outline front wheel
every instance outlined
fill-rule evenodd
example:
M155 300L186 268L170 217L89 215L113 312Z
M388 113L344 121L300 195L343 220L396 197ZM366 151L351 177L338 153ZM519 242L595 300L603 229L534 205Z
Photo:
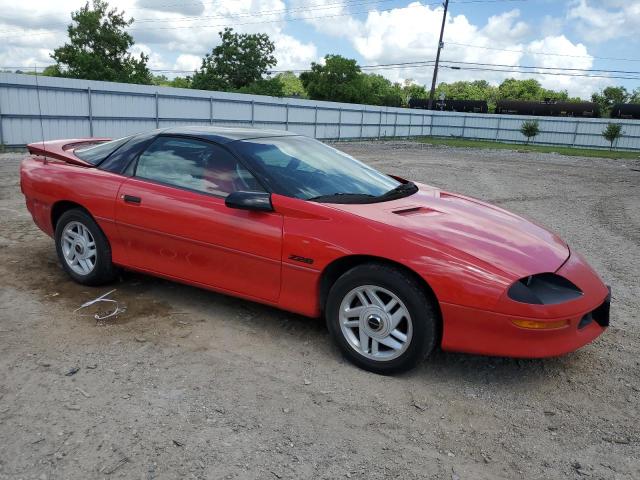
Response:
M426 358L436 345L438 319L434 306L415 279L400 269L381 264L366 264L355 267L344 274L335 282L328 295L326 312L329 331L344 354L355 364L364 369L381 374L391 374L411 369Z

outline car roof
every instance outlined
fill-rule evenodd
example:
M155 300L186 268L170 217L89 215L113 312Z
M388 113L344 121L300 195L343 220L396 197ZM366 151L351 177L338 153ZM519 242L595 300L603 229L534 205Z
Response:
M230 127L204 126L191 125L193 126L174 127L158 130L159 134L163 134L184 135L196 137L223 144L241 140L270 137L293 136L297 134L281 130L252 128Z

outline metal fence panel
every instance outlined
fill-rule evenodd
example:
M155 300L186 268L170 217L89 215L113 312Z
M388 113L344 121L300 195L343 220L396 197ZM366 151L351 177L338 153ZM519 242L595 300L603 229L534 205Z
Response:
M208 123L210 118L210 102L208 98L178 98L166 96L158 97L158 113L160 118L164 118L175 119L179 118L183 119L188 118L203 120ZM155 117L155 105L153 105L152 113Z
M617 149L640 150L640 121L626 120L536 117L431 111L329 102L161 87L0 73L0 144L20 146L43 139L78 138L94 136L117 137L158 128L182 125L252 126L259 128L286 130L322 139L344 139L402 137L428 135L524 143L525 139L519 131L524 120L537 119L540 124L540 133L531 143L567 146L606 148L610 145L600 135L608 123L615 122L623 125L624 136L616 143Z

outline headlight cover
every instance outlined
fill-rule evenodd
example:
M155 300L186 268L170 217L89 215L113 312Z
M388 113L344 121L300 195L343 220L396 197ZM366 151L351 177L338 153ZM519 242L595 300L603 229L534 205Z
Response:
M583 293L577 286L567 279L559 275L552 273L542 273L523 278L514 283L508 290L508 297L513 300L522 303L542 305L551 305L563 303L580 297Z

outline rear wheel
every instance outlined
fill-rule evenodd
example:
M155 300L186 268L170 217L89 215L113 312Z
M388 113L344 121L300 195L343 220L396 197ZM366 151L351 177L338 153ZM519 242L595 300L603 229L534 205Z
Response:
M55 236L57 255L64 269L76 282L86 285L99 285L110 282L115 278L116 270L111 260L111 252L108 240L98 225L88 213L81 209L72 209L62 214L56 225Z
M327 322L330 333L344 354L354 363L364 369L382 374L390 374L411 369L426 358L433 349L436 341L438 320L434 306L415 279L400 269L381 264L364 264L349 270L337 280L329 292L326 308Z

